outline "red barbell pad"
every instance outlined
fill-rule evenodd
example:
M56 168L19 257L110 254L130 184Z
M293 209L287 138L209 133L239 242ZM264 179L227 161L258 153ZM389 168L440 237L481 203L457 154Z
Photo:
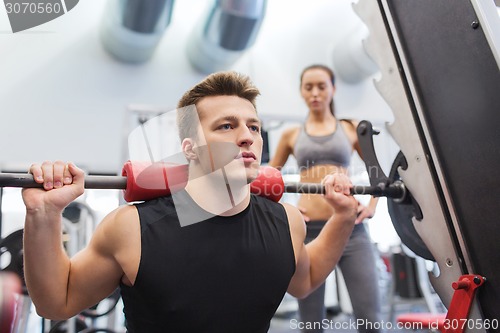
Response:
M121 175L127 177L127 184L124 193L124 198L127 202L138 201L145 201L160 197L169 195L183 189L186 185L188 177L188 164L177 164L162 162L149 163L149 162L128 161L124 164ZM284 184L281 173L278 169L268 166L260 167L258 177L250 184L251 192L277 202L281 199L284 191Z
M284 182L280 171L274 167L266 166L262 166L256 179L250 183L251 193L264 197L273 201L278 202L281 198L284 192Z
M127 184L124 193L124 198L127 202L138 201L145 201L160 197L169 195L184 188L187 182L188 176L188 164L175 164L164 162L159 162L151 163L149 162L127 161L123 167L121 175L127 177Z

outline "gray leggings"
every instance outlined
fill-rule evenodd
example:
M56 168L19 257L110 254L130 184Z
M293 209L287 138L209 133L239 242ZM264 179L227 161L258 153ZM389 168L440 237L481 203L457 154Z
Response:
M342 272L351 301L356 322L368 323L368 325L358 325L357 328L360 333L373 332L379 333L381 331L372 328L374 326L378 327L380 322L380 293L373 245L363 224L359 224L355 226L338 265ZM308 322L313 323L317 325L308 325L311 327L321 327L320 323L326 316L326 311L324 303L325 293L325 286L324 284L306 298L298 301L300 320L304 323ZM315 238L325 223L319 221L308 222L308 227L306 243ZM317 329L305 330L301 332L314 333L324 332L322 328Z

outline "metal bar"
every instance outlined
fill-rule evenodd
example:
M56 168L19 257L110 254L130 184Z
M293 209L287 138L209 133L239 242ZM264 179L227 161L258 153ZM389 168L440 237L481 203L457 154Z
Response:
M363 186L355 185L351 190L351 194L363 195L384 196L392 198L401 199L404 197L406 192L403 183L396 182L388 186L378 185L380 186ZM126 189L127 182L127 178L122 176L86 176L84 187L87 189ZM0 188L7 187L36 188L43 188L43 184L35 182L31 174L5 173L0 173ZM324 185L317 183L286 183L284 186L284 192L289 193L318 194L325 194Z
M90 189L126 189L127 179L126 177L116 176L85 176L85 188ZM38 183L34 181L32 174L4 173L0 173L0 187L10 187L33 188L43 188L43 184Z
M366 186L354 185L350 192L353 195L364 195L383 196L398 199L403 199L406 193L406 190L402 182L396 182L388 186L381 185L377 186ZM285 183L284 193L320 194L324 194L325 192L323 184L313 183L300 183Z

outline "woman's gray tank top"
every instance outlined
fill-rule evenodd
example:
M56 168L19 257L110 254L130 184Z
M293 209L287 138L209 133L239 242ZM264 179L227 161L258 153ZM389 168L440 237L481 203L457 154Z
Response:
M305 126L301 127L294 149L294 155L297 161L298 166L300 170L309 168L313 166L322 164L342 166L346 168L349 166L352 153L352 145L343 128L338 120L336 130L332 134L321 136L312 136L306 133Z

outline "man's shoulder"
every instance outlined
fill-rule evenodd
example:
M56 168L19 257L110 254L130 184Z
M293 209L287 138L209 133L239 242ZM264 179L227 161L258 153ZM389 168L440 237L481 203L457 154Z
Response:
M298 233L300 235L305 237L305 231L306 227L303 216L299 209L297 207L287 203L283 203L284 211L285 209L286 213L292 234Z
M295 206L288 203L280 203L286 212L289 217L290 218L294 218L296 219L298 217L302 218L302 216L298 208Z
M252 195L251 205L253 205L265 213L273 216L285 219L287 218L286 210L282 203L273 200L261 195L253 194Z
M177 209L185 210L186 204L183 198L175 198L175 199L171 196L165 196L141 202L134 203L133 205L137 210L139 218L140 216L141 223L151 223L155 221L161 220L165 218L170 218L177 219Z
M267 198L263 196L252 194L254 204L258 205L265 208L276 216L281 213L285 215L282 215L288 220L292 219L302 221L302 216L298 208L292 205L287 203L277 202L273 200Z
M164 209L167 207L173 207L175 204L172 195L167 195L169 196L164 196L151 199L145 201L137 202L132 203L132 205L136 207L138 210L147 209L153 209L161 207Z
M262 194L262 195L253 193L251 195L253 199L251 202L254 204L276 208L279 207L283 207L283 205L279 202L277 202L268 197L267 198L265 194Z

